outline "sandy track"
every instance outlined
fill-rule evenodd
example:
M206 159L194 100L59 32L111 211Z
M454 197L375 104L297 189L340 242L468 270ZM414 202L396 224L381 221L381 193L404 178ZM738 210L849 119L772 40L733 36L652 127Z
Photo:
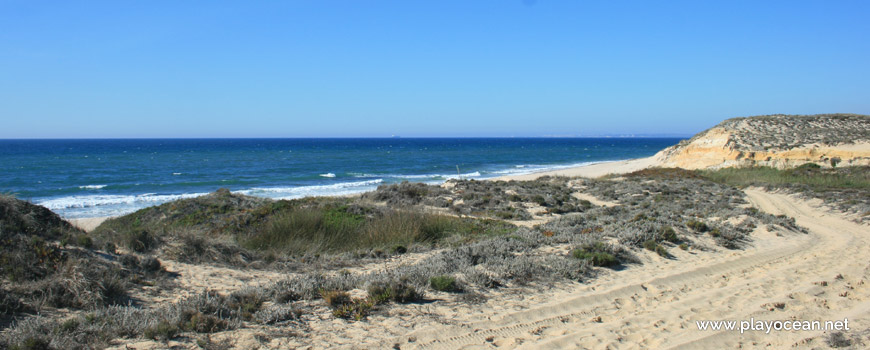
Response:
M457 325L433 326L413 332L400 341L403 348L435 349L480 348L586 348L590 349L633 348L810 348L823 345L822 332L749 332L742 334L735 331L699 331L695 322L699 320L834 320L848 317L853 327L852 334L866 334L870 328L870 290L864 281L870 276L870 261L866 258L870 229L846 220L840 215L830 214L790 196L754 190L746 190L753 205L766 212L794 217L798 224L809 229L809 234L785 237L757 236L752 248L729 254L714 254L682 264L691 266L645 267L614 273L612 279L595 283L599 288L586 288L555 296L551 302L534 305L523 311L493 316L489 319Z

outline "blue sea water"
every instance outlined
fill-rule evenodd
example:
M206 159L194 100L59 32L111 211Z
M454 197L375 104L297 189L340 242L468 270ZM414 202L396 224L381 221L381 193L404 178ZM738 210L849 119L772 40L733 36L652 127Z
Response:
M666 147L677 143L681 139L673 138L436 138L417 139L392 138L388 139L132 139L70 140L0 140L0 191L46 206L66 218L77 218L121 215L146 207L181 198L190 198L224 188L250 195L274 198L298 198L306 196L351 194L373 190L379 185L404 181L438 183L457 177L478 179L556 169L597 162L628 159L649 156Z

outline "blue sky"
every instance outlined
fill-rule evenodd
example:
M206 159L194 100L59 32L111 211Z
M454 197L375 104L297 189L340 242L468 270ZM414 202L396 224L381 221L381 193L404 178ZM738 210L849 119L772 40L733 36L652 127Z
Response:
M843 112L870 114L870 2L864 1L484 1L16 1L0 1L0 138L180 137L531 136L625 134L693 134L730 117L777 113L800 114Z

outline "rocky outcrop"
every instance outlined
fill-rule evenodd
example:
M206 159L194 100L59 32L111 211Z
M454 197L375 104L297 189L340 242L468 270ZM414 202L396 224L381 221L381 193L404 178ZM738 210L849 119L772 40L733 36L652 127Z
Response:
M789 168L811 162L826 167L839 166L870 165L870 116L850 114L826 114L822 115L777 115L729 119L720 124L674 146L665 149L656 154L655 159L663 167L678 167L688 169L697 169L750 166L768 166L778 168Z

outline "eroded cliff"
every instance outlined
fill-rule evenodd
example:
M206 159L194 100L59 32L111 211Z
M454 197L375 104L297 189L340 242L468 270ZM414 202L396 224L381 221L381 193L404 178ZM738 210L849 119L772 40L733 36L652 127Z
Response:
M689 169L698 169L743 166L769 166L779 168L788 168L807 163L813 163L826 167L837 166L870 165L870 116L850 114L825 114L821 115L776 115L729 119L712 128L698 134L692 138L660 151L655 157L661 167L677 167Z

